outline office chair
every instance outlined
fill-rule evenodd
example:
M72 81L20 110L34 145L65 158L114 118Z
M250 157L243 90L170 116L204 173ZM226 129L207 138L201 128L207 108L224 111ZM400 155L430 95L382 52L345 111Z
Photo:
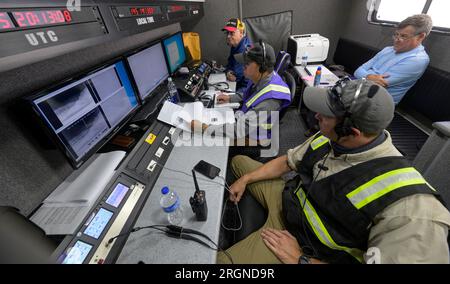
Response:
M296 91L296 83L295 79L293 75L286 71L281 76L285 82L288 86L290 90L291 96L291 105L295 97ZM280 122L283 117L287 109L286 107L280 114Z
M274 71L278 73L280 76L285 73L287 69L291 66L291 58L290 54L285 51L280 51L277 56L274 68Z

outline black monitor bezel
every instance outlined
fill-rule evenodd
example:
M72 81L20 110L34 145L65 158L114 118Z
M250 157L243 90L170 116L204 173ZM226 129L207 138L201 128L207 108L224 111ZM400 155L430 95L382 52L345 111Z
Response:
M182 31L178 31L178 32L172 34L161 38L161 43L163 47L163 51L165 56L166 63L169 73L170 76L172 76L177 73L177 72L180 68L181 67L186 64L187 60L188 60L185 46L184 44L183 33ZM168 58L170 56L166 53L166 49L164 47L164 40L168 39L178 34L179 34L180 34L183 45L185 55L185 59L183 63L171 73L170 68L171 70L169 60Z
M159 39L147 43L133 50L126 53L122 56L125 63L126 68L131 78L132 85L141 105L141 106L152 99L154 96L155 91L158 90L159 86L155 88L152 92L147 95L145 99L141 99L141 97L139 94L139 89L131 69L132 69L128 61L128 57L129 57L142 51L150 47L159 43L163 49L164 59L166 62L166 68L168 68L164 48L162 42L163 41ZM168 77L172 76L169 69L167 69L168 71Z
M68 162L74 169L78 169L80 167L88 160L112 138L135 114L140 108L141 104L138 96L133 86L132 87L137 103L136 107L113 128L92 148L81 158L78 161L72 157L67 148L63 144L41 115L34 102L37 99L55 91L83 78L122 61L124 65L131 84L132 85L129 72L126 67L126 63L124 62L124 58L121 56L90 68L64 80L55 84L46 87L25 98L25 100L32 110L34 119L40 126L46 134L55 145L63 154Z

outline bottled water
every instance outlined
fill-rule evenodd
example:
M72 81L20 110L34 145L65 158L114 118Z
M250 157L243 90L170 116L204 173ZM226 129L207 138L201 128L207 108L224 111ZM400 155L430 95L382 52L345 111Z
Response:
M318 86L320 85L321 75L321 67L320 65L317 69L314 79L314 86Z
M302 57L301 60L301 65L304 69L305 68L307 67L308 59L308 54L305 52Z
M180 101L179 96L177 89L177 88L171 77L169 77L168 80L168 87L169 95L168 100L172 102L173 103L177 103Z
M183 215L181 207L179 198L175 191L171 190L166 186L161 189L161 191L162 195L160 200L160 204L165 213L167 213L167 217L170 224L175 225L180 225L183 220Z

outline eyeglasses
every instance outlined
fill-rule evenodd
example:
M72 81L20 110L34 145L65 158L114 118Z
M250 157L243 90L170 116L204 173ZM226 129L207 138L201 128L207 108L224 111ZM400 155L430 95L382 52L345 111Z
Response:
M343 102L342 101L342 96L343 90L347 84L347 83L351 81L351 79L347 76L343 78L342 78L336 82L334 86L328 89L328 99L330 108L334 114L338 117L345 115L346 109Z
M405 41L410 39L418 35L419 34L410 35L400 34L396 32L396 33L393 34L392 37L394 40Z
M225 36L234 36L236 31L226 31L224 32Z

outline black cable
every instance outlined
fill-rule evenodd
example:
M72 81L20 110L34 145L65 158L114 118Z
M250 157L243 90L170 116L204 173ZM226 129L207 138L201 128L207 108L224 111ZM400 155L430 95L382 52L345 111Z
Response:
M128 231L117 235L109 239L107 245L111 244L114 240L118 238L123 236L127 236L132 233L140 230L150 228L162 231L164 231L161 227L163 228L167 226L163 225L151 225L149 226L139 227L135 227Z
M217 82L215 83L207 83L208 86L213 87L214 87L216 91L217 90L225 92L229 91L230 86L229 86L228 82ZM225 85L225 87L221 87L220 85Z
M313 187L318 177L322 170L327 169L329 168L325 167L325 163L328 157L332 150L330 150L326 155L321 165L322 166L318 165L319 170L316 175L313 179L309 188L307 192L305 192L305 198L303 202L303 205L301 205L301 208L303 212L301 212L302 225L304 232L305 235L310 248L313 252L313 257L318 257L317 251L313 245L308 233L306 230L306 225L307 225L304 217L302 216L306 213L304 213L304 209L307 199L307 198Z
M115 236L109 239L107 245L111 244L116 238L123 236L136 232L143 229L153 229L158 230L164 232L168 236L173 238L184 239L194 241L201 244L210 249L217 251L222 251L229 259L232 264L234 263L229 253L219 247L219 245L215 243L212 239L205 234L201 232L195 230L174 225L148 225L150 226L136 227L124 233ZM193 236L189 235L191 234L197 235L203 237L213 244L215 247L211 246L202 240Z
M212 240L206 235L198 231L174 225L167 225L167 228L172 231L177 232L181 234L185 233L198 235L203 237L210 241L211 243L215 244L213 240Z
M230 192L230 187L224 178L220 176L216 176L219 178L223 180L225 184L222 184L218 182L209 179L209 180L199 177L197 179L212 183L218 184L219 185L224 186L225 189ZM183 174L187 176L192 177L192 174L182 171L169 168L164 165L163 165L158 162L156 162L158 166L159 166L164 169L174 172ZM209 240L217 247L217 251L222 251L229 259L232 264L234 264L234 263L230 254L229 256L229 253L222 249L210 239L207 237L205 237ZM240 227L236 230L238 230L242 228L242 222L243 222L241 217L238 205L236 205L240 222ZM223 226L223 213L221 218L222 218L221 222L222 226ZM176 227L186 230L186 228L175 226ZM235 230L237 229L231 229L223 227L225 228L225 229L230 230Z

